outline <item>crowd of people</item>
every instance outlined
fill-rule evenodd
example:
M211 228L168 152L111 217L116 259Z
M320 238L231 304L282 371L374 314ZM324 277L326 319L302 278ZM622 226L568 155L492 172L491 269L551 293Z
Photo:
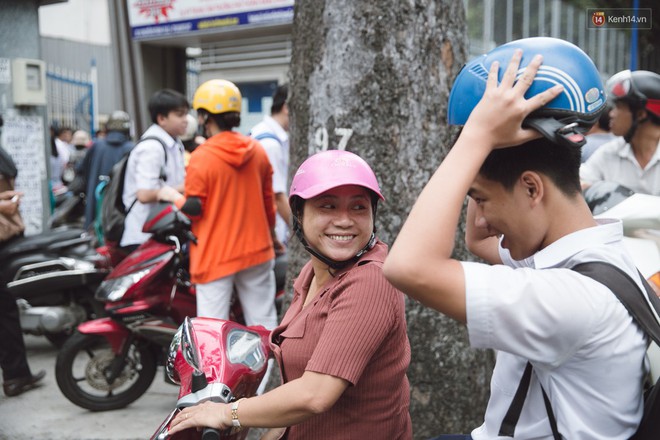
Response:
M241 124L241 92L233 82L219 79L202 83L190 104L181 93L167 89L157 91L148 102L152 124L134 144L129 138L130 118L124 111L111 114L104 138L93 142L85 155L74 155L80 148L67 146L72 137L87 148L90 141L81 134L61 129L54 137L52 153L53 188L64 183L65 169L73 158L87 193L86 227L97 217L93 199L98 182L124 154L130 154L122 201L129 210L119 247L130 253L149 237L141 229L151 205L159 201L171 202L190 218L197 243L190 246L190 273L197 290L197 315L228 320L231 293L237 291L248 325L260 324L271 330L270 344L283 376L280 387L228 404L207 402L184 409L172 422L171 434L194 427L269 427L262 439L363 438L412 439L408 375L411 353L406 331L405 295L466 325L471 345L498 351L484 423L469 434L442 436L438 439L553 438L631 438L642 417L647 338L609 288L570 269L581 262L597 260L612 263L627 273L643 291L643 283L623 245L620 221L595 220L581 192L599 180L614 181L637 192L660 196L660 74L644 71L621 71L604 86L592 61L577 47L557 39L524 39L498 47L466 67L453 84L448 112L448 122L463 126L461 134L419 196L391 249L377 237L375 226L378 205L386 199L368 162L352 152L334 150L313 154L298 167L289 185L288 88L280 85L274 93L271 113L246 136L236 130ZM294 281L292 302L279 323L275 307L274 258L284 255L293 236L303 245L310 258ZM31 374L27 365L12 366L0 352L7 395L15 395L34 386L44 376ZM470 251L485 263L458 261L452 257L455 235L467 195L466 241ZM586 95L572 97L566 87L536 81L541 66L563 71ZM528 377L525 405L510 426L511 398ZM488 79L470 74L476 66L488 70Z

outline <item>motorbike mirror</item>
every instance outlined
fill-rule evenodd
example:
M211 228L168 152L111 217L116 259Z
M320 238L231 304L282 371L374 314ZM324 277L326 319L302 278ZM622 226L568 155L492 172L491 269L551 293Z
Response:
M181 346L182 355L187 363L194 369L196 374L201 375L203 374L202 367L201 355L197 341L195 332L191 318L186 317L182 325Z

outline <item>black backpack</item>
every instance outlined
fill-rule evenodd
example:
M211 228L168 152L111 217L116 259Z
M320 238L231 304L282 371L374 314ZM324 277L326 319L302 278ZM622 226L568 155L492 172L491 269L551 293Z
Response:
M653 290L640 274L646 292L642 291L629 275L614 265L600 261L593 261L575 265L572 269L601 283L609 288L626 308L637 324L656 344L660 345L660 324L655 316L660 316L660 300ZM644 411L642 419L636 432L630 440L658 440L660 433L660 378L644 392ZM523 376L507 413L501 425L499 436L514 437L515 427L521 412L530 382L533 366L528 362ZM542 389L545 404L554 439L558 440L562 438L558 431L555 417L548 398L544 390Z
M127 209L123 202L123 196L125 177L128 161L131 152L128 152L114 165L110 173L108 182L103 191L103 199L101 211L102 217L102 232L106 242L114 242L119 243L123 235L125 219L137 201L137 197ZM167 163L167 154L165 142L158 138L153 136L149 136L140 139L138 143L148 140L156 140L162 145L165 155L165 166ZM161 171L161 177L164 181L164 171Z

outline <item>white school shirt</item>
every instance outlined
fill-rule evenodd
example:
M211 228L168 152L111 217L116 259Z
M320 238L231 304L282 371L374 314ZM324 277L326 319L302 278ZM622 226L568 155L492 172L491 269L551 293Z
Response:
M569 269L581 262L598 260L611 263L627 272L643 289L633 263L622 244L623 230L619 220L599 220L599 225L569 234L524 261L513 261L506 249L499 249L504 265L489 265L467 262L462 263L465 272L467 324L471 346L498 350L497 359L491 382L491 394L483 425L473 431L471 436L476 440L508 438L498 436L500 426L519 384L528 359L534 368L529 391L515 431L516 439L553 439L539 382L548 395L558 426L559 433L566 439L629 439L636 429L643 412L642 386L645 373L648 369L645 360L647 340L642 330L632 322L632 317L609 289L594 280Z
M638 193L660 196L660 141L655 152L648 164L642 169L634 155L631 145L621 137L602 145L596 150L587 161L580 166L580 179L588 184L592 184L599 181L609 181L618 183Z
M288 192L287 184L289 163L289 137L286 131L270 116L266 115L262 121L252 128L250 135L254 138L263 133L269 133L274 135L280 141L270 138L265 138L259 140L267 154L273 170L273 194L284 193L286 196ZM279 241L283 244L288 244L289 226L277 212L275 231Z
M161 167L164 162L163 146L157 140L149 140L139 143L131 150L126 171L123 196L124 205L128 208L136 199L136 194L139 189L158 189L166 185L176 188L184 183L185 169L183 157L183 146L179 140L172 137L160 126L154 124L145 131L142 137L153 136L157 137L163 141L167 147L167 162L165 166L167 179L165 183L160 179ZM119 246L126 246L144 243L151 235L143 232L142 229L153 203L144 204L138 201L133 206L125 220L125 229Z

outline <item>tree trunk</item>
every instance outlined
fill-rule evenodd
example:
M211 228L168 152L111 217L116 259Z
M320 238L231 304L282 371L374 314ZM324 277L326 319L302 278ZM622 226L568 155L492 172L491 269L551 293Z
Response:
M310 153L324 149L345 149L361 155L374 169L387 201L379 207L377 226L379 238L391 245L419 193L448 151L457 132L446 124L446 111L451 84L465 61L467 42L463 0L304 0L296 2L293 31L293 52L290 71L291 151L291 174ZM467 432L482 422L493 363L492 352L469 349L466 330L463 326L411 300L406 300L409 336L412 348L412 361L408 373L411 384L411 411L415 439L424 439L443 433ZM291 244L288 286L309 256L294 238ZM460 230L455 251L456 258L469 259Z

